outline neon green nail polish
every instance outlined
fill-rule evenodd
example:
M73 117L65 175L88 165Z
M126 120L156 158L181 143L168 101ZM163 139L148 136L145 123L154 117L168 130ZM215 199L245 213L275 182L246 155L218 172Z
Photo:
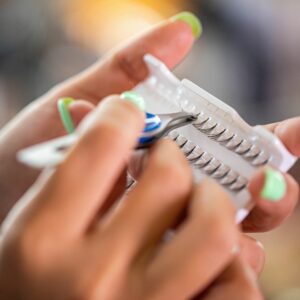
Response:
M200 20L199 20L197 16L190 12L182 12L172 17L171 20L176 21L180 20L185 22L192 28L193 34L195 38L199 38L201 35L203 31L203 28Z
M72 98L63 98L58 101L57 105L60 116L66 131L69 133L73 133L75 131L75 127L71 116L68 108L75 100Z
M121 100L122 99L126 100L136 105L141 111L145 112L146 108L145 102L142 96L141 96L135 92L131 91L126 91L128 92L124 92L121 96Z
M265 181L264 186L261 193L261 197L267 200L272 202L276 202L282 199L286 192L286 183L284 178L282 174L268 167L265 171Z

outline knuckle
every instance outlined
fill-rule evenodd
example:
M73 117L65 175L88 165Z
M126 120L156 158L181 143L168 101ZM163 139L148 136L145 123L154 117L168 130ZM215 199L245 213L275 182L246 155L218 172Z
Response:
M129 53L125 51L119 51L112 55L111 62L111 63L114 69L119 70L129 79L133 82L133 84L137 83L144 79L147 76L148 72L147 68L144 63L142 57L145 54L141 53L140 55L131 56L127 54Z

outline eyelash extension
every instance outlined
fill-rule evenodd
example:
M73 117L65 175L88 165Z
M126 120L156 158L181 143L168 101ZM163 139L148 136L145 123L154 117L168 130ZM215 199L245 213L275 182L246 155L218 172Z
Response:
M238 192L246 188L248 181L242 176L228 166L224 164L205 151L182 135L181 135L176 131L172 131L168 137L174 141L183 152L190 163L196 168L201 170L204 174L208 175L216 180L227 189L232 190L230 191Z
M201 132L205 134L210 138L219 142L226 147L231 150L240 155L245 159L252 161L253 159L252 163L256 166L268 164L267 163L269 159L267 153L257 161L257 157L262 153L257 146L253 145L248 141L231 132L219 124L210 117L205 117L203 113L200 113L200 117L193 125ZM256 152L252 156L251 149Z

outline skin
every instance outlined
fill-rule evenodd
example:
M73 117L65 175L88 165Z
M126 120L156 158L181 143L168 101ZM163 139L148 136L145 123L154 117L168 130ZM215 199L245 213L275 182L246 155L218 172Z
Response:
M124 192L125 186L120 179L129 161L137 139L144 125L144 116L133 104L113 96L103 101L79 128L81 137L62 164L54 171L47 171L21 199L16 207L4 221L0 251L0 295L7 299L190 299L196 296L205 299L231 298L238 293L242 295L242 299L261 299L254 272L243 253L238 251L240 242L248 248L235 223L235 210L227 194L214 182L208 181L194 186L190 167L182 153L172 141L160 141L150 152L148 162L141 175L139 182L124 198L116 190ZM164 239L165 233L177 224L176 235L170 240ZM187 217L178 224L183 211L187 211ZM114 205L105 206L113 198ZM170 160L164 160L167 154Z
M151 151L148 162L137 185L126 197L125 201L119 201L125 189L124 171L127 166L137 138L143 127L143 116L132 104L113 96L106 99L106 96L128 90L147 76L147 70L142 58L145 53L151 53L166 63L169 67L173 67L188 53L194 41L191 29L186 23L166 21L130 43L116 50L87 70L54 88L27 108L1 131L0 138L0 160L3 164L0 170L0 185L2 219L6 218L2 227L2 239L0 245L0 293L10 299L124 299L124 294L129 299L186 299L197 297L204 299L234 299L235 295L240 295L238 299L262 299L254 278L262 269L264 258L262 248L253 240L240 233L234 222L234 210L227 195L213 182L208 181L195 186L192 181L191 171L183 155L172 142L161 141ZM65 134L56 107L57 98L66 96L87 100L74 103L70 109L77 124L94 108L94 113L80 125L81 139L71 151L66 161L55 171L43 173L36 183L28 190L39 174L17 163L14 156L18 150L30 145ZM273 228L282 222L292 211L297 201L298 186L291 177L287 176L288 193L279 203L270 203L258 197L264 180L260 171L249 186L257 206L243 224L243 229L251 231L265 231ZM270 128L280 137L288 148L297 156L300 142L295 136L299 126L300 120L296 119L291 126L288 120ZM177 224L181 220L174 238L167 243L162 238L167 230ZM7 213L19 198L18 204L7 217ZM187 217L181 221L183 211L188 211ZM166 152L170 159L165 161Z

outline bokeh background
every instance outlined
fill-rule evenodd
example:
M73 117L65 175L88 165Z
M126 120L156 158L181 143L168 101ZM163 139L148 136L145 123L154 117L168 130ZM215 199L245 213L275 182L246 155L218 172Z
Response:
M193 1L175 0L146 0L142 1L128 0L25 0L0 0L0 126L2 126L27 104L57 83L88 66L117 44L154 24L183 10L191 10L201 18L204 26L204 33L187 59L175 70L179 77L187 77L237 109L250 124L260 124L300 115L300 0L197 0ZM274 300L300 300L300 208L295 214L280 228L270 233L257 235L266 248L267 256L266 267L260 281L267 299ZM300 169L297 165L292 172L300 180Z

